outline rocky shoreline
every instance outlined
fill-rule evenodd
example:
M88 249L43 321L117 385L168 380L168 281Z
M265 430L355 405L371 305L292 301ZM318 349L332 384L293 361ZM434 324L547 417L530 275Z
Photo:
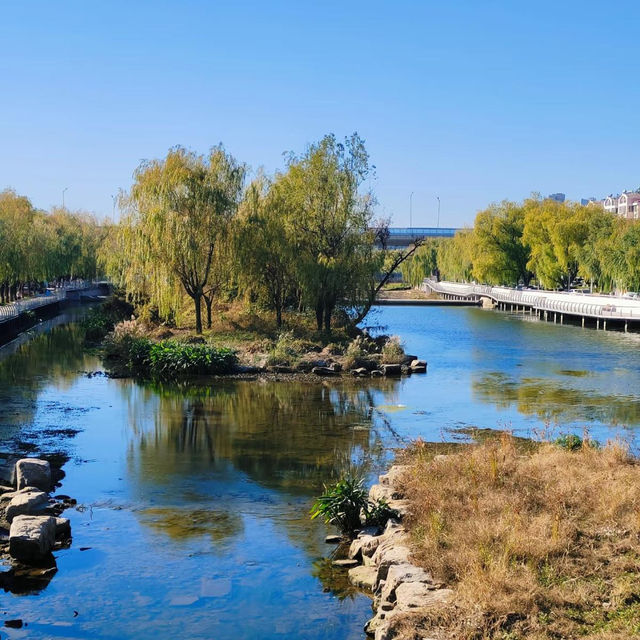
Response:
M62 474L61 470L52 468L49 461L35 458L23 458L4 462L0 471L0 517L0 553L3 559L11 564L10 570L0 573L0 586L6 591L22 593L43 588L57 571L55 560L52 555L53 551L69 547L71 543L71 528L69 519L60 517L64 510L75 505L77 501L65 495L51 495L57 481Z
M370 501L385 499L391 508L398 512L400 518L389 520L383 530L372 528L362 530L350 545L347 559L334 561L348 568L349 579L354 585L372 596L374 615L365 625L365 632L376 640L390 640L399 637L394 629L395 624L404 616L449 601L454 592L435 580L428 572L412 563L409 534L402 520L409 514L410 504L404 498L400 486L402 476L409 469L403 465L393 465L387 473L379 477L379 483L372 486L369 493Z

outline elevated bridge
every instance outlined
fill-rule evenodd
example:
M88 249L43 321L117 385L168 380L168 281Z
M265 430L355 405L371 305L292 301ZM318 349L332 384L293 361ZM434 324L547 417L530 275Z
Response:
M534 314L544 320L563 323L567 320L578 320L584 328L587 324L597 329L618 328L628 331L631 326L640 327L640 300L615 296L586 294L574 292L562 292L527 289L516 289L505 287L437 281L427 278L421 285L422 290L436 293L449 300L461 300L474 301L506 311Z
M387 240L387 247L391 249L398 249L407 248L417 240L428 238L452 238L459 229L455 228L427 227L389 227L389 236Z

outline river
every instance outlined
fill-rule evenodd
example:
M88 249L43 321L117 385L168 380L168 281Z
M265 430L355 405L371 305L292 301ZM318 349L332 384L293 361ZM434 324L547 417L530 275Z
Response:
M102 368L98 358L83 351L81 330L66 318L59 318L30 340L0 349L0 451L57 454L66 472L60 491L77 499L79 508L65 512L72 522L72 548L55 553L58 571L50 582L1 596L4 618L22 618L29 626L2 632L10 638L115 638L328 639L363 638L362 626L370 615L370 600L349 587L342 572L331 568L325 525L307 517L314 496L348 464L358 464L371 478L392 460L392 449L418 437L435 443L468 439L474 429L509 429L522 436L553 436L560 431L589 432L599 440L624 437L634 446L640 415L640 336L546 324L529 317L473 308L429 307L381 307L370 320L402 338L408 350L429 360L428 374L400 380L320 382L316 384L228 380L203 389L144 385L94 374Z

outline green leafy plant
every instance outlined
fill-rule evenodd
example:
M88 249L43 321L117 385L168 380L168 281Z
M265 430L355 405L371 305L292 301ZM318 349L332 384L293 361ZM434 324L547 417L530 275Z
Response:
M351 535L363 526L384 526L389 519L398 515L396 511L391 508L385 500L370 502L364 484L364 480L360 475L348 470L333 487L325 487L325 493L317 498L311 510L311 519L323 516L325 523L336 526L342 534Z

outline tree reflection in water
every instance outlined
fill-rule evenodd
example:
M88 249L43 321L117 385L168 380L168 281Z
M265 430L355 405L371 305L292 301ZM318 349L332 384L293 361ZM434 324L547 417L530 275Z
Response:
M321 491L323 484L338 476L346 464L358 463L365 473L380 466L384 450L381 433L373 426L374 395L392 395L396 381L383 380L368 386L348 380L335 383L265 382L259 381L216 381L216 387L138 385L130 381L121 381L123 395L128 404L132 440L129 448L128 463L134 486L144 502L152 493L159 505L141 512L141 520L173 537L197 536L207 533L216 544L242 530L242 520L237 514L262 514L284 526L289 536L308 546L310 539L317 537L317 524L309 522L308 513L311 499Z

